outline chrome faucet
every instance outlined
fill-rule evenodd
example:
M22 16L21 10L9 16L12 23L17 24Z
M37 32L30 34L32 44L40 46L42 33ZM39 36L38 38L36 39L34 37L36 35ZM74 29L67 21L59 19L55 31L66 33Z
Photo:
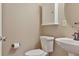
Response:
M74 36L74 40L79 40L79 32L77 33L76 31L73 36Z

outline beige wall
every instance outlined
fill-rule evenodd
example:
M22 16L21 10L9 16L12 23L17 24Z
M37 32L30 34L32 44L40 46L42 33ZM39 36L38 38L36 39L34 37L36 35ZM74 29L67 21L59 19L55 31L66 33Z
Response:
M61 6L59 9L60 10L60 13L59 14L60 25L57 26L56 25L51 25L51 26L41 26L41 35L51 35L51 36L55 36L55 37L73 37L72 34L76 31L79 30L79 25L75 25L73 24L76 20L77 22L79 21L79 4L75 4L73 3L73 4L66 4L64 5L65 7L64 7L65 17L63 15L62 13L63 13L63 9L62 8L63 7L62 4L60 4ZM57 44L55 44L55 49L54 49L54 53L52 55L61 55L62 56L62 55L67 55L67 52L63 50L65 50L59 47ZM66 26L63 26L63 24L62 24L62 20L66 19L67 20L67 25ZM66 18L65 17L66 17ZM74 26L74 27L73 26Z
M39 41L39 37L40 33L39 32L40 26L40 22L39 18L40 20L39 15L39 6L38 5L40 4L3 4L3 35L7 37L6 41L4 42L3 43L3 55L17 55L15 56L20 55L24 55L25 52L32 49L37 48L40 46ZM15 42L19 42L20 43L20 47L19 48L15 50L11 48L11 44Z

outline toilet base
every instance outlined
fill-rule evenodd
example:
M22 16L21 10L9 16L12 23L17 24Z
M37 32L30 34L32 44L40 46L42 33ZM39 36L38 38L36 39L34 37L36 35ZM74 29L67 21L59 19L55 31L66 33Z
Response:
M52 53L54 52L48 52L48 55L51 56L52 56Z

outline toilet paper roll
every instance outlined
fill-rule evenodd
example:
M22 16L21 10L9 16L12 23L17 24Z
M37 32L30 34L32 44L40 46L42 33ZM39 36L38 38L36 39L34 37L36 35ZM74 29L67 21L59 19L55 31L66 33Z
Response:
M13 46L11 47L15 49L20 47L20 43L16 42L18 43L14 43L10 46Z

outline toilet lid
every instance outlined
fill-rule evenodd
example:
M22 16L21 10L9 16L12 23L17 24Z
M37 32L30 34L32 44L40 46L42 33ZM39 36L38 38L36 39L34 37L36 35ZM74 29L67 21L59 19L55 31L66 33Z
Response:
M44 51L40 49L33 49L35 50L31 50L25 53L26 56L40 56L47 55L47 52Z

